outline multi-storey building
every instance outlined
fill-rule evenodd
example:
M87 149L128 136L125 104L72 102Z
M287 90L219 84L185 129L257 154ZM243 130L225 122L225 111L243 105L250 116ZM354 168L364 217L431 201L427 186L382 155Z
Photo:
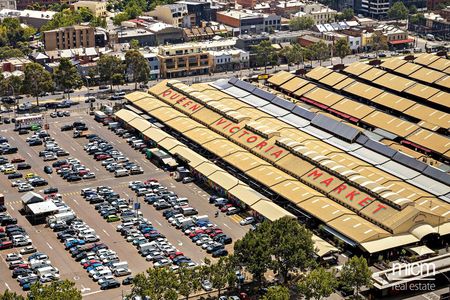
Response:
M46 51L51 50L60 49L68 49L88 47L95 47L95 31L93 27L88 26L72 25L74 26L65 27L43 32L43 38Z
M92 12L94 16L99 17L106 17L106 11L107 13L106 6L106 2L100 1L86 1L82 0L72 4L73 8L76 10L78 10L82 8L86 8Z
M15 10L16 8L16 0L0 0L0 10L5 9L10 9Z
M217 12L217 21L223 24L230 26L234 28L236 34L247 34L267 32L272 32L275 30L281 30L281 17L277 15L273 14L264 14L256 13L252 11L244 10L240 11L234 10L229 10L227 11L223 11Z
M184 76L191 76L209 74L211 66L210 57L209 53L202 48L201 44L197 43L189 43L185 44L171 45L160 46L158 50L158 57L160 64L160 74L162 78L174 78Z
M148 15L153 17L162 22L178 27L190 27L195 24L195 15L189 15L188 10L187 4L183 3L176 3L174 4L160 5L156 7L153 11L149 12Z

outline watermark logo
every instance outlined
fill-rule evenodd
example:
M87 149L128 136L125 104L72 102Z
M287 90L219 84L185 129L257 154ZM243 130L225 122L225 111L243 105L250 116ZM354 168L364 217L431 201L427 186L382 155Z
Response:
M401 291L431 291L435 290L436 286L434 282L436 273L436 267L434 263L420 262L417 262L408 264L400 263L393 263L392 271L389 275L390 281L396 281L400 283L392 288L396 290Z
M390 279L394 281L401 281L405 280L408 281L412 280L417 281L434 281L434 277L436 274L436 267L434 263L420 262L413 263L406 264L402 263L393 263L392 271Z

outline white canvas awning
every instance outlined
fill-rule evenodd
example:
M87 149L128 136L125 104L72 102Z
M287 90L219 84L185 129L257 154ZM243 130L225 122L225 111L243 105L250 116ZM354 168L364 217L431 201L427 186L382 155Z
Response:
M417 246L415 247L411 247L405 248L409 251L414 254L417 254L418 256L422 256L435 253L435 252L426 246Z

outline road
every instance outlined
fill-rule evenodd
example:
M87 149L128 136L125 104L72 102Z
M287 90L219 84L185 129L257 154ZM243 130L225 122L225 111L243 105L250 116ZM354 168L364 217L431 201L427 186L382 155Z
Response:
M95 211L94 207L85 201L80 195L80 190L85 187L103 185L110 186L124 198L134 198L134 194L128 187L128 181L133 180L144 180L152 177L158 179L162 184L175 191L179 196L188 198L192 206L196 208L201 215L208 214L216 224L235 240L241 238L249 228L237 224L241 218L237 216L229 217L221 214L217 219L213 217L215 210L214 206L208 203L209 194L193 183L187 185L177 182L166 172L157 168L140 153L131 148L126 142L82 112L74 112L71 117L48 119L50 126L49 132L62 147L96 173L96 179L74 183L68 183L54 173L50 175L43 173L43 167L48 164L38 157L38 153L43 146L29 147L26 141L26 135L20 135L12 131L12 125L0 125L0 135L8 137L10 144L19 148L19 154L7 155L8 158L19 155L32 165L32 169L25 172L35 172L48 180L50 186L58 187L64 201L73 209L77 216L94 229L101 240L117 253L120 259L128 261L130 269L134 274L144 271L152 265L138 254L136 248L126 241L115 229L116 223L108 223ZM122 294L130 291L130 286L123 286L117 289L105 291L100 291L98 285L89 278L79 263L75 262L57 239L55 233L44 225L32 226L18 211L22 206L19 193L12 187L5 175L0 174L0 183L2 187L8 212L14 217L18 218L18 224L24 226L37 249L49 255L53 265L60 270L61 278L73 280L82 292L86 299L120 299ZM127 177L116 178L82 149L86 139L73 139L70 132L63 132L59 130L60 126L71 123L76 120L83 120L95 132L109 141L132 160L136 161L144 168L144 174ZM191 240L166 222L160 211L156 211L152 206L142 203L141 208L142 213L174 245L197 263L201 263L207 254L191 242ZM22 292L16 280L11 278L10 272L5 263L0 262L0 286L0 290L7 288L17 292ZM0 252L2 258L7 254L18 250L11 249ZM228 245L228 250L232 250L232 246Z

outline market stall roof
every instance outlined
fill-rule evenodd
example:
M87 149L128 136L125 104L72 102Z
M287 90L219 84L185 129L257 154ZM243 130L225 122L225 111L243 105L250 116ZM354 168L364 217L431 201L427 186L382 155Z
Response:
M154 110L158 108L165 107L171 107L163 102L162 102L152 96L148 95L150 97L146 98L145 98L134 103L135 106L139 107L142 111L149 112Z
M317 81L324 77L333 72L331 69L325 67L319 66L320 67L316 67L307 73L306 76L307 77L314 80L318 80Z
M206 128L202 127L198 127L184 132L183 135L194 141L199 144L202 145L213 140L224 140L225 138L218 134Z
M358 76L363 73L367 71L372 68L372 66L364 62L356 62L352 63L344 69L345 72Z
M416 102L399 96L391 93L386 92L382 92L384 93L380 94L371 100L372 102L380 104L384 106L401 112L416 104Z
M263 200L261 200L252 205L251 208L266 218L271 221L274 221L279 219L285 217L295 218L295 216L286 210L272 202Z
M294 180L294 178L287 174L272 166L260 166L245 172L249 176L265 185L265 186L270 187L279 183L289 180Z
M125 122L128 123L132 120L136 118L141 118L140 116L133 112L126 109L121 109L115 113L115 116L119 118Z
M386 88L400 92L415 84L415 82L411 80L398 76L393 74L387 73L373 81L374 83Z
M303 79L298 77L295 77L293 78L282 85L279 87L282 89L289 92L293 92L309 83L309 81Z
M415 243L419 241L416 237L411 234L401 234L387 237L369 242L361 243L361 247L370 253L376 253L381 251Z
M314 244L315 252L319 257L322 257L339 251L338 249L326 241L322 239L316 235L313 234L312 236L312 240Z
M174 118L166 122L167 125L177 131L181 133L191 130L195 128L205 128L205 127L194 120L183 116L184 117L180 117Z
M406 63L408 62L402 58L394 57L384 61L380 66L387 69L394 70Z
M415 131L420 128L415 124L395 117L380 111L375 111L367 116L363 118L363 121L377 128L380 128L387 131L392 133L401 137L406 137Z
M450 138L437 134L425 129L421 129L408 136L408 140L414 143L442 154L445 156L449 157L450 152Z
M356 82L344 88L344 90L352 94L360 97L364 99L370 100L374 98L383 92L384 91L380 89L360 82Z
M424 99L428 99L439 92L439 90L430 86L419 83L416 84L404 90L405 93Z
M158 146L162 147L163 148L168 151L169 151L173 148L177 146L183 145L183 144L174 138L166 138L159 142L158 141Z
M396 73L402 74L408 76L414 72L422 68L422 66L414 63L407 62L400 67L395 70Z
M450 76L447 75L442 78L436 81L435 84L446 88L449 89L450 89Z
M445 75L444 73L424 67L409 75L410 78L412 78L425 82L429 83L433 83L440 79L442 79Z
M429 98L428 101L438 104L439 104L446 107L448 112L448 108L450 108L450 93L444 92L445 91L440 91Z
M297 202L297 206L309 214L317 218L326 223L338 217L345 215L352 215L355 213L350 210L330 199L322 196L319 197L314 197L302 202L298 203Z
M445 112L440 111L430 107L417 103L403 112L406 114L412 116L419 119L438 126L442 128L450 128L450 114Z
M333 89L337 90L341 90L347 86L353 83L354 81L355 83L355 80L351 78L346 78L346 79L333 86Z
M281 71L272 76L268 79L268 82L274 85L279 86L286 82L287 81L295 77L294 75L288 72L284 71Z
M149 94L144 92L137 91L125 95L125 99L126 99L131 102L134 103L139 100L149 97Z
M309 83L308 84L302 87L294 92L294 95L299 96L301 96L306 93L312 90L317 87L315 84Z
M237 152L224 157L224 160L242 171L245 172L252 169L256 168L260 166L270 166L270 164L254 155L246 151L241 151L243 152Z
M328 86L333 86L344 80L348 78L349 77L345 75L337 72L333 72L320 79L319 82Z
M135 118L129 122L127 123L131 126L137 130L141 132L143 132L153 126L152 125L152 124L144 119L142 118Z
M342 100L333 105L331 108L338 111L358 119L362 119L371 113L375 111L375 109L367 105L346 98Z
M58 211L58 207L52 202L54 201L45 201L36 203L28 204L27 206L28 210L32 212L33 215L45 214L49 213L56 212Z
M279 194L288 200L295 204L297 204L301 202L309 199L313 197L318 197L323 196L319 192L313 189L298 181L294 180L290 180L283 182L279 183L271 187L271 190Z
M207 178L216 184L220 186L225 190L227 191L231 189L240 183L241 183L238 179L227 173L223 171L217 171L213 173Z
M203 162L195 168L196 171L200 173L204 176L207 177L213 173L217 171L220 171L221 169L222 168L218 167L212 163L208 162Z
M430 254L434 254L435 252L426 246L424 245L420 246L408 247L406 249L412 253L418 255L418 256L422 256Z
M380 77L388 72L385 71L377 68L373 68L365 72L360 75L359 74L359 78L364 79L368 81L373 81L379 77Z
M203 163L208 161L207 159L188 148L183 145L180 145L175 147L170 150L171 154L172 154L177 157L189 164L189 166L195 168L199 165Z
M377 226L367 221L361 217L354 215L344 215L334 219L327 223L328 225L349 238L359 243L367 242L390 236L391 234Z
M170 135L163 131L155 127L151 127L143 132L143 135L147 137L157 143L166 138L172 138Z
M253 205L259 201L265 201L267 200L264 196L252 189L247 186L248 185L239 184L228 191L229 194L238 199L242 202L249 206Z
M25 205L34 203L43 202L44 200L44 199L41 195L31 191L29 192L28 192L21 197L22 203Z
M310 99L325 105L327 106L331 106L333 105L344 98L344 96L337 94L327 90L321 88L317 88L305 94L304 95L303 97Z
M441 71L446 70L449 66L450 68L450 60L448 59L443 58L439 58L427 66L430 68L435 69Z
M439 56L438 56L433 53L421 53L423 54L419 54L414 60L414 63L427 66L439 59Z

